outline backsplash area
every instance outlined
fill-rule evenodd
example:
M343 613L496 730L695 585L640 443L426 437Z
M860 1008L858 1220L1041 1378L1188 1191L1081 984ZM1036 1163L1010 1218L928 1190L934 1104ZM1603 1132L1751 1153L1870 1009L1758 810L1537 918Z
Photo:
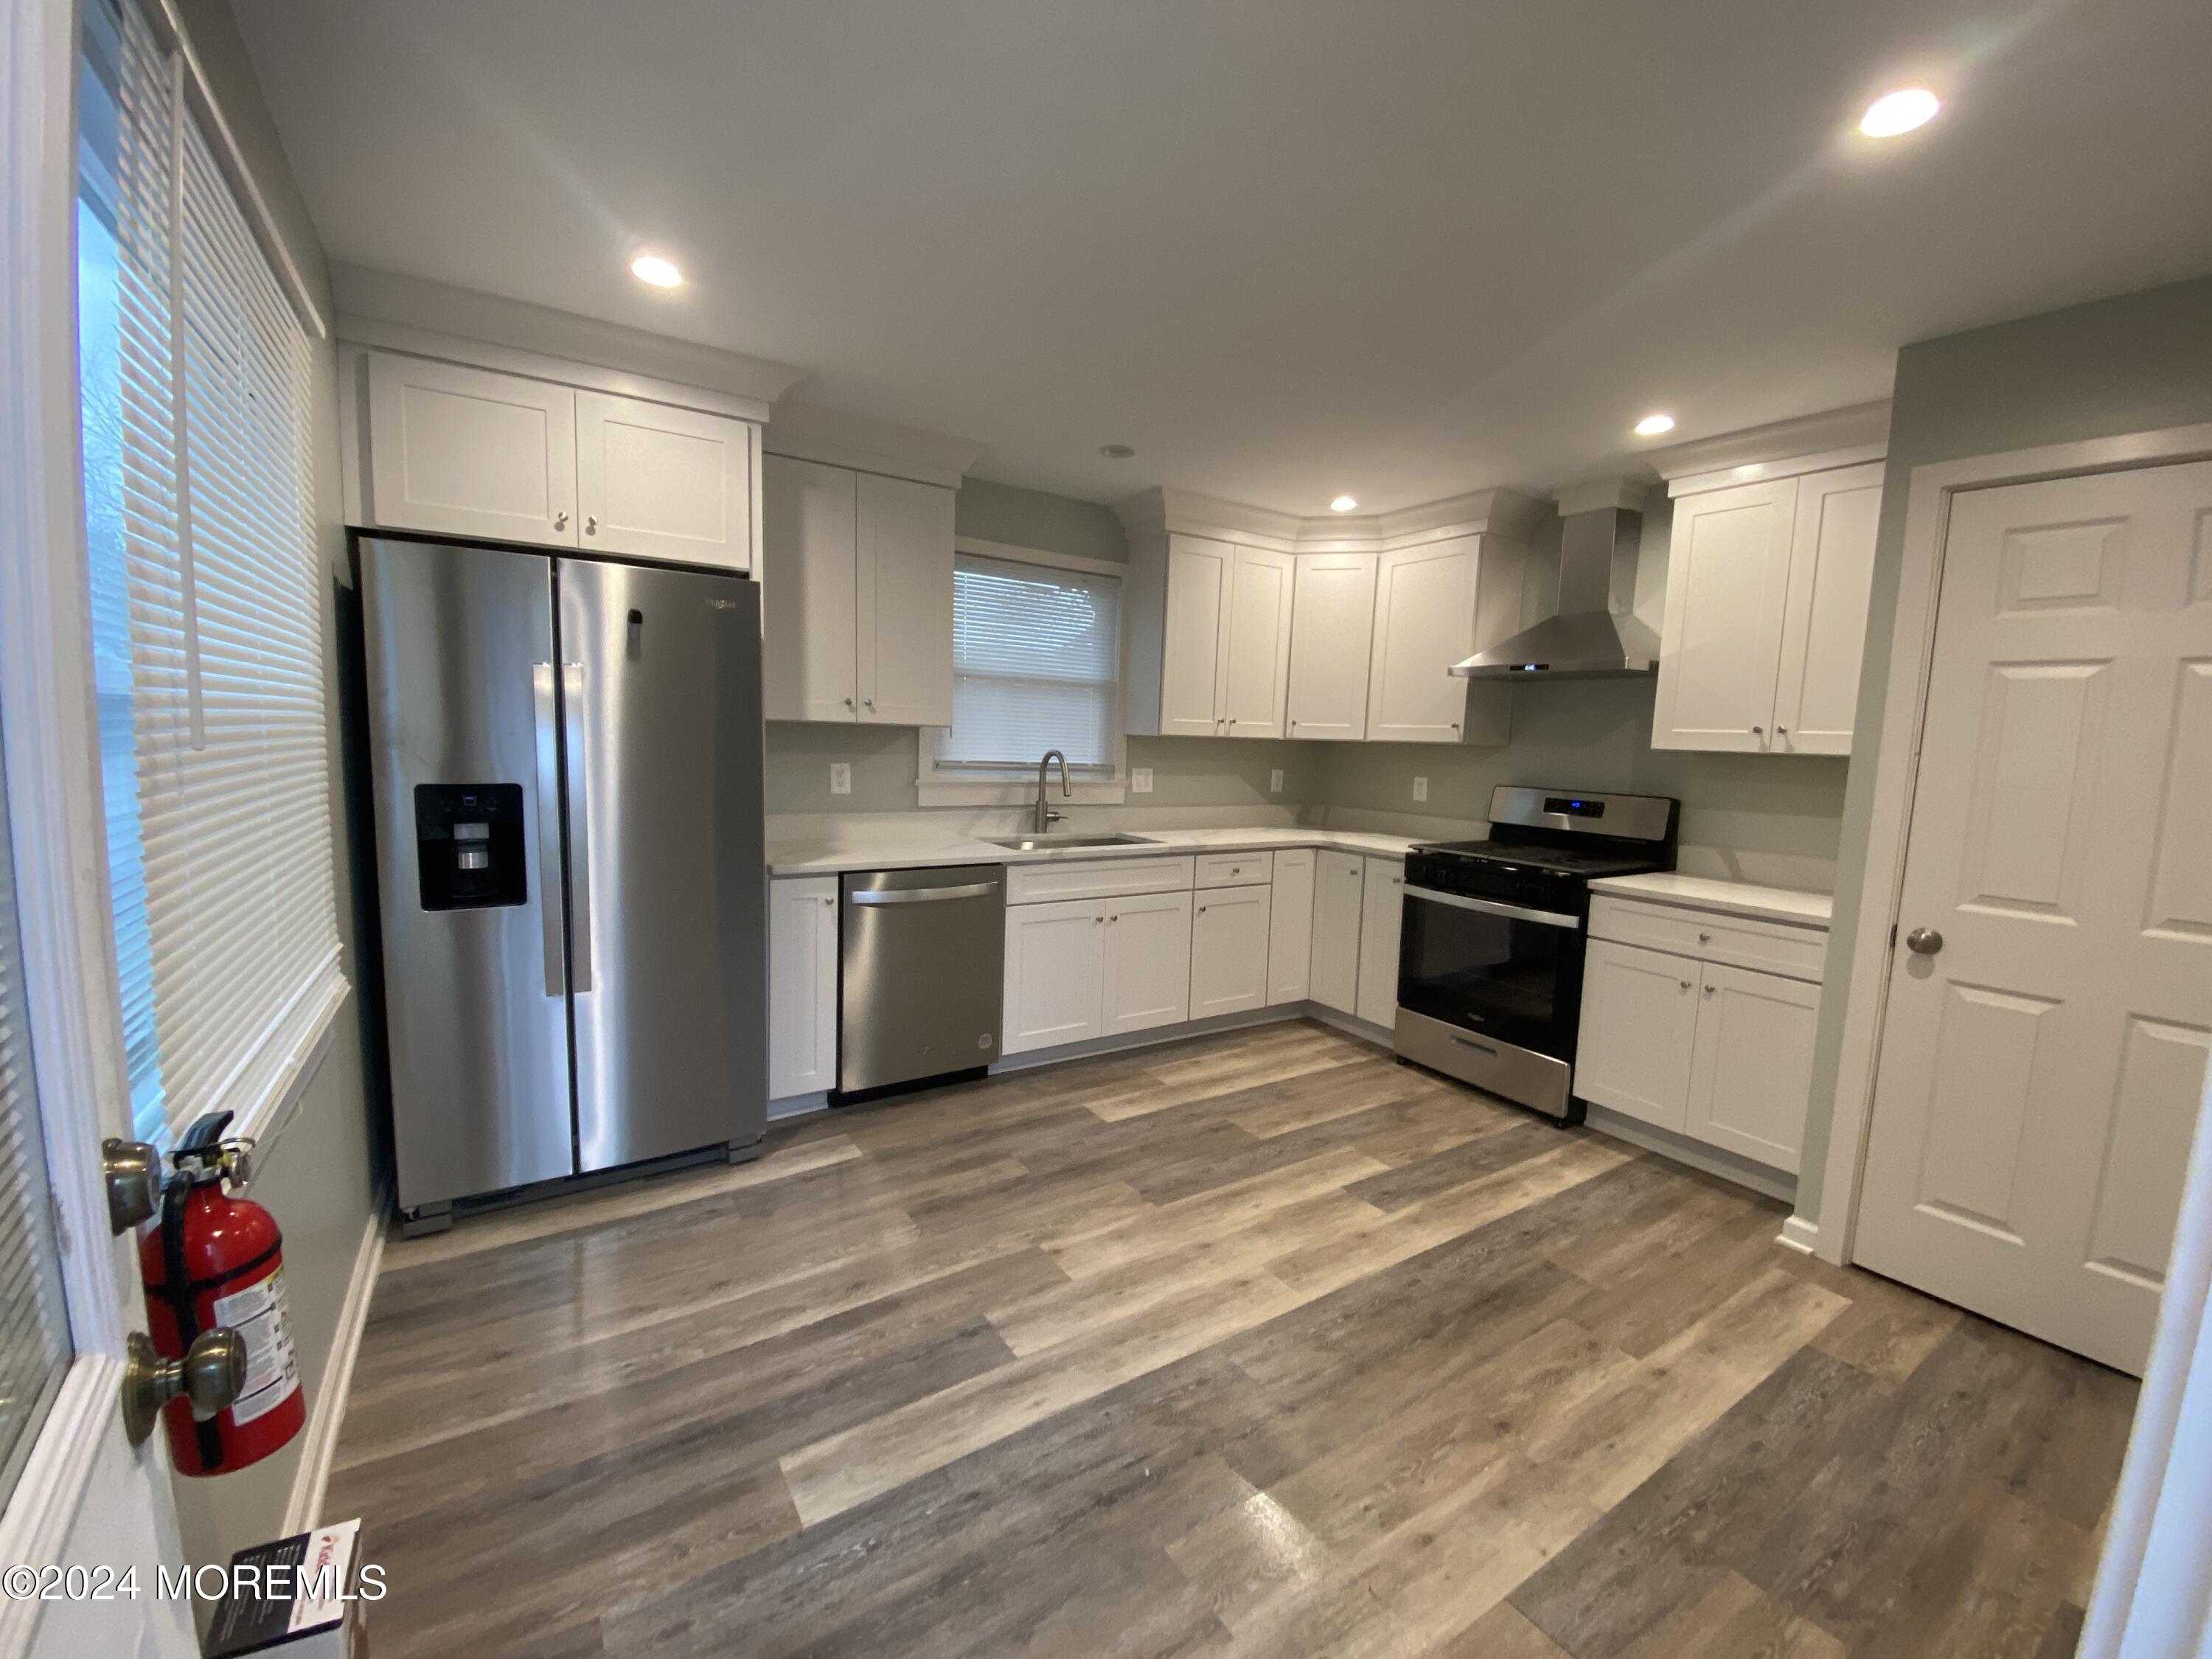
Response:
M1832 889L1848 761L1839 757L1741 755L1653 750L1649 746L1654 682L1621 678L1516 687L1512 743L1498 750L1423 744L1326 743L1194 738L1130 738L1129 766L1152 769L1154 788L1117 806L1073 807L1069 827L1127 829L1310 823L1445 839L1481 834L1492 786L1516 783L1674 796L1682 801L1682 868L1699 873L1825 890ZM918 807L916 737L912 728L770 722L766 749L766 796L771 836L818 834L826 821L848 815L927 812L961 823L1018 828L1019 808ZM830 793L831 763L852 767L850 795ZM1414 779L1426 779L1426 800L1413 800ZM1270 790L1271 772L1280 769L1284 787Z

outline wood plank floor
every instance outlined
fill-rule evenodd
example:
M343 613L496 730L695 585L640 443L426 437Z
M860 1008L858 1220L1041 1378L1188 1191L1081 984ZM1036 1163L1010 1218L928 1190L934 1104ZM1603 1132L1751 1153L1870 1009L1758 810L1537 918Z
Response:
M1866 1274L1833 1270L1776 1246L1780 1207L1584 1131L1563 1132L1315 1024L1297 1022L1101 1058L814 1119L776 1133L759 1164L700 1170L483 1218L386 1254L337 1457L327 1512L362 1516L392 1590L371 1619L379 1655L1449 1655L1528 1659L2062 1656L2072 1651L2135 1399L2130 1380Z

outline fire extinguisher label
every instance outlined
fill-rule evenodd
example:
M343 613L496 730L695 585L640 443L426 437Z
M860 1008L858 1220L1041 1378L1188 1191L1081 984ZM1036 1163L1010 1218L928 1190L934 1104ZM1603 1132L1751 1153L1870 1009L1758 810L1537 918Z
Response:
M215 1322L239 1332L247 1348L246 1376L240 1397L230 1408L233 1425L243 1426L279 1406L301 1387L296 1357L289 1327L289 1307L281 1267L261 1280L213 1302Z

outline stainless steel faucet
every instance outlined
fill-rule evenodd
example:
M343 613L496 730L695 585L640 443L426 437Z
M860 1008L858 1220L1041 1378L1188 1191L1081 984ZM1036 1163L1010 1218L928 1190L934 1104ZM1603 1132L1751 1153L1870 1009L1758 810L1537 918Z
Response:
M1047 804L1048 775L1050 764L1056 761L1060 763L1060 776L1064 798L1072 797L1064 753L1055 749L1048 750L1040 760L1037 795L1034 814L1033 834L1039 836L1046 834L1051 823L1062 817L1060 812L1049 810Z

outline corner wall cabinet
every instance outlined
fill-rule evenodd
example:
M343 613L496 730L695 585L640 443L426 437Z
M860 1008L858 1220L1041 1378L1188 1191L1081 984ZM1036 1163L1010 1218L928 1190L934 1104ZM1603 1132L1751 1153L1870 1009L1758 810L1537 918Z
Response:
M763 709L766 719L917 726L951 723L953 668L953 490L940 486L772 454L763 462L763 536L759 572L763 600Z
M347 346L342 367L349 520L359 526L574 550L742 572L751 569L759 426L720 414L439 359Z
M1874 462L1760 482L1688 489L1675 500L1652 740L1654 747L1747 752L1849 755L1885 469Z
M1297 562L1287 712L1288 736L1311 740L1357 740L1366 737L1370 663L1373 643L1378 554L1356 553L1302 555Z
M1826 930L1594 893L1574 1082L1574 1093L1591 1103L1788 1175L1799 1169L1812 1067L1812 1048L1826 941Z

